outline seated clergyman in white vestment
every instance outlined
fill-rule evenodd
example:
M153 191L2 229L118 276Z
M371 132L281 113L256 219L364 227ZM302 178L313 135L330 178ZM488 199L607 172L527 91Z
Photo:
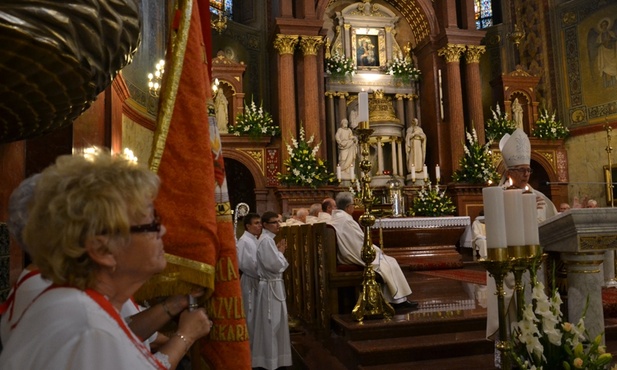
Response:
M336 205L337 209L333 210L332 217L327 223L333 226L336 231L338 250L337 258L340 264L352 264L365 266L361 256L361 252L364 241L364 233L359 224L353 219L352 215L354 207L353 196L350 192L342 192L336 195ZM385 283L383 290L384 298L397 310L409 310L417 308L417 302L411 302L406 299L412 293L406 278L395 258L385 255L378 246L373 245L376 251L376 256L373 262L374 269L383 279Z

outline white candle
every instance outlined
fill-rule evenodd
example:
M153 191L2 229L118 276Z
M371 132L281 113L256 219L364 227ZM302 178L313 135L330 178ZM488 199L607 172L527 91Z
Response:
M416 177L415 164L412 164L411 167L411 175L412 181L415 181L416 179Z
M360 181L356 181L356 186L358 194L361 190L360 185Z
M425 164L423 167L423 173L424 179L428 179L429 178L428 176L428 172L427 167Z
M496 186L494 187L487 187L482 189L483 197L483 202L485 218L486 236L486 240L487 248L507 248L506 229L504 207L504 192L502 188Z
M358 116L357 118L359 122L365 122L369 120L369 115L368 96L368 92L363 91L359 93L358 94Z
M353 164L350 168L350 176L352 180L356 178L355 177L354 167Z
M533 193L522 193L522 203L524 223L524 241L525 245L539 245L539 234L538 227L537 212L536 195Z
M522 193L522 189L513 189L504 191L504 203L506 227L507 246L521 246L525 245L525 235L523 219Z
M336 170L338 182L339 180L340 182L342 177L340 164L337 164L337 167Z
M437 164L435 168L436 178L438 181L441 178L440 173L440 168L438 164Z
M442 76L441 69L439 69L438 72L439 95L440 105L440 118L443 119L444 119L444 113L443 100L442 81Z

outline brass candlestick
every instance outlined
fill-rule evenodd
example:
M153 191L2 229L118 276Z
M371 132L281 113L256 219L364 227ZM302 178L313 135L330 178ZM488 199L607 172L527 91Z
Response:
M498 309L499 331L499 340L496 345L497 349L501 352L502 368L507 370L511 369L510 353L511 349L509 341L509 329L507 324L505 302L505 292L503 286L504 279L507 274L512 268L512 263L508 255L508 250L505 248L496 248L487 250L487 258L478 260L495 280Z
M362 159L360 163L361 173L360 179L361 185L361 199L364 206L364 213L360 217L359 221L364 230L364 239L361 256L365 266L363 274L362 291L352 312L352 318L357 321L362 322L365 317L383 317L388 321L394 314L394 309L385 301L380 287L375 278L375 272L373 268L372 263L376 256L376 252L372 245L371 234L371 228L375 223L375 218L371 213L371 209L373 202L373 197L370 185L371 179L370 171L373 166L369 159L369 138L374 130L369 128L368 122L361 122L359 126L356 130L361 146L361 151Z

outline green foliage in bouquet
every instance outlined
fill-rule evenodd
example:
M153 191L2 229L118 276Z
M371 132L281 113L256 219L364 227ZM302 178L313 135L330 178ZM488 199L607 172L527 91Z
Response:
M561 121L557 121L554 112L551 116L546 109L541 109L538 121L536 121L535 126L531 134L532 136L543 139L563 139L569 135L569 130L565 127Z
M343 77L347 75L353 75L355 72L355 67L353 63L352 59L346 57L338 54L339 53L335 53L329 58L325 58L325 72L331 76L336 77Z
M459 168L453 175L453 181L456 182L476 184L486 184L490 181L497 183L500 177L494 165L492 154L490 150L491 141L489 140L485 145L481 145L478 141L477 135L475 129L472 129L472 133L467 132L466 135L468 143L464 148L465 156L460 159L459 164Z
M334 184L337 180L336 175L328 170L327 163L321 159L316 157L320 144L318 144L313 147L314 135L307 142L305 139L305 133L303 128L301 128L299 141L292 137L292 145L286 143L289 158L285 160L284 165L287 173L278 173L277 178L281 184L288 185L309 186L314 188L329 183Z
M401 79L404 81L417 81L420 79L421 71L415 67L412 61L408 58L403 59L396 58L388 65L387 70L387 74L388 74Z
M511 134L515 131L516 127L516 123L508 118L508 114L506 112L502 112L500 107L498 103L494 111L491 107L492 117L485 122L485 131L487 140L493 141L497 141L501 139L505 134Z
M263 109L263 102L258 108L252 99L250 106L245 104L244 112L237 115L236 120L236 125L228 125L228 132L237 136L243 135L247 135L253 138L258 138L264 136L276 136L280 135L280 130L279 126L275 125L270 114Z
M521 321L512 324L511 355L515 364L520 369L563 369L567 370L576 369L596 370L607 369L612 360L612 355L606 352L606 347L602 344L602 333L591 341L586 330L584 321L587 304L582 316L576 325L569 322L564 321L561 307L563 303L557 290L553 287L550 299L545 292L544 285L533 276L531 280L532 292L532 300L524 306L523 317Z
M446 195L445 190L440 191L439 186L434 186L430 185L423 187L413 199L412 206L409 213L413 216L421 216L434 217L448 215L452 215L455 213L456 209L450 197Z

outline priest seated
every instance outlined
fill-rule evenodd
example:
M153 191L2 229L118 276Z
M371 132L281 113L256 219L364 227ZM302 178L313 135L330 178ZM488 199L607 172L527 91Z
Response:
M331 219L327 222L333 226L336 231L337 242L338 248L337 259L339 263L346 264L365 265L361 257L361 253L364 242L364 233L357 222L353 219L352 215L354 208L353 195L349 192L342 192L337 194L336 199L336 205L337 209L333 210ZM376 252L376 256L373 262L373 267L376 273L380 275L385 283L382 289L384 297L397 311L407 311L416 309L419 303L408 301L407 297L412 293L406 278L395 258L385 255L378 246L372 245Z

